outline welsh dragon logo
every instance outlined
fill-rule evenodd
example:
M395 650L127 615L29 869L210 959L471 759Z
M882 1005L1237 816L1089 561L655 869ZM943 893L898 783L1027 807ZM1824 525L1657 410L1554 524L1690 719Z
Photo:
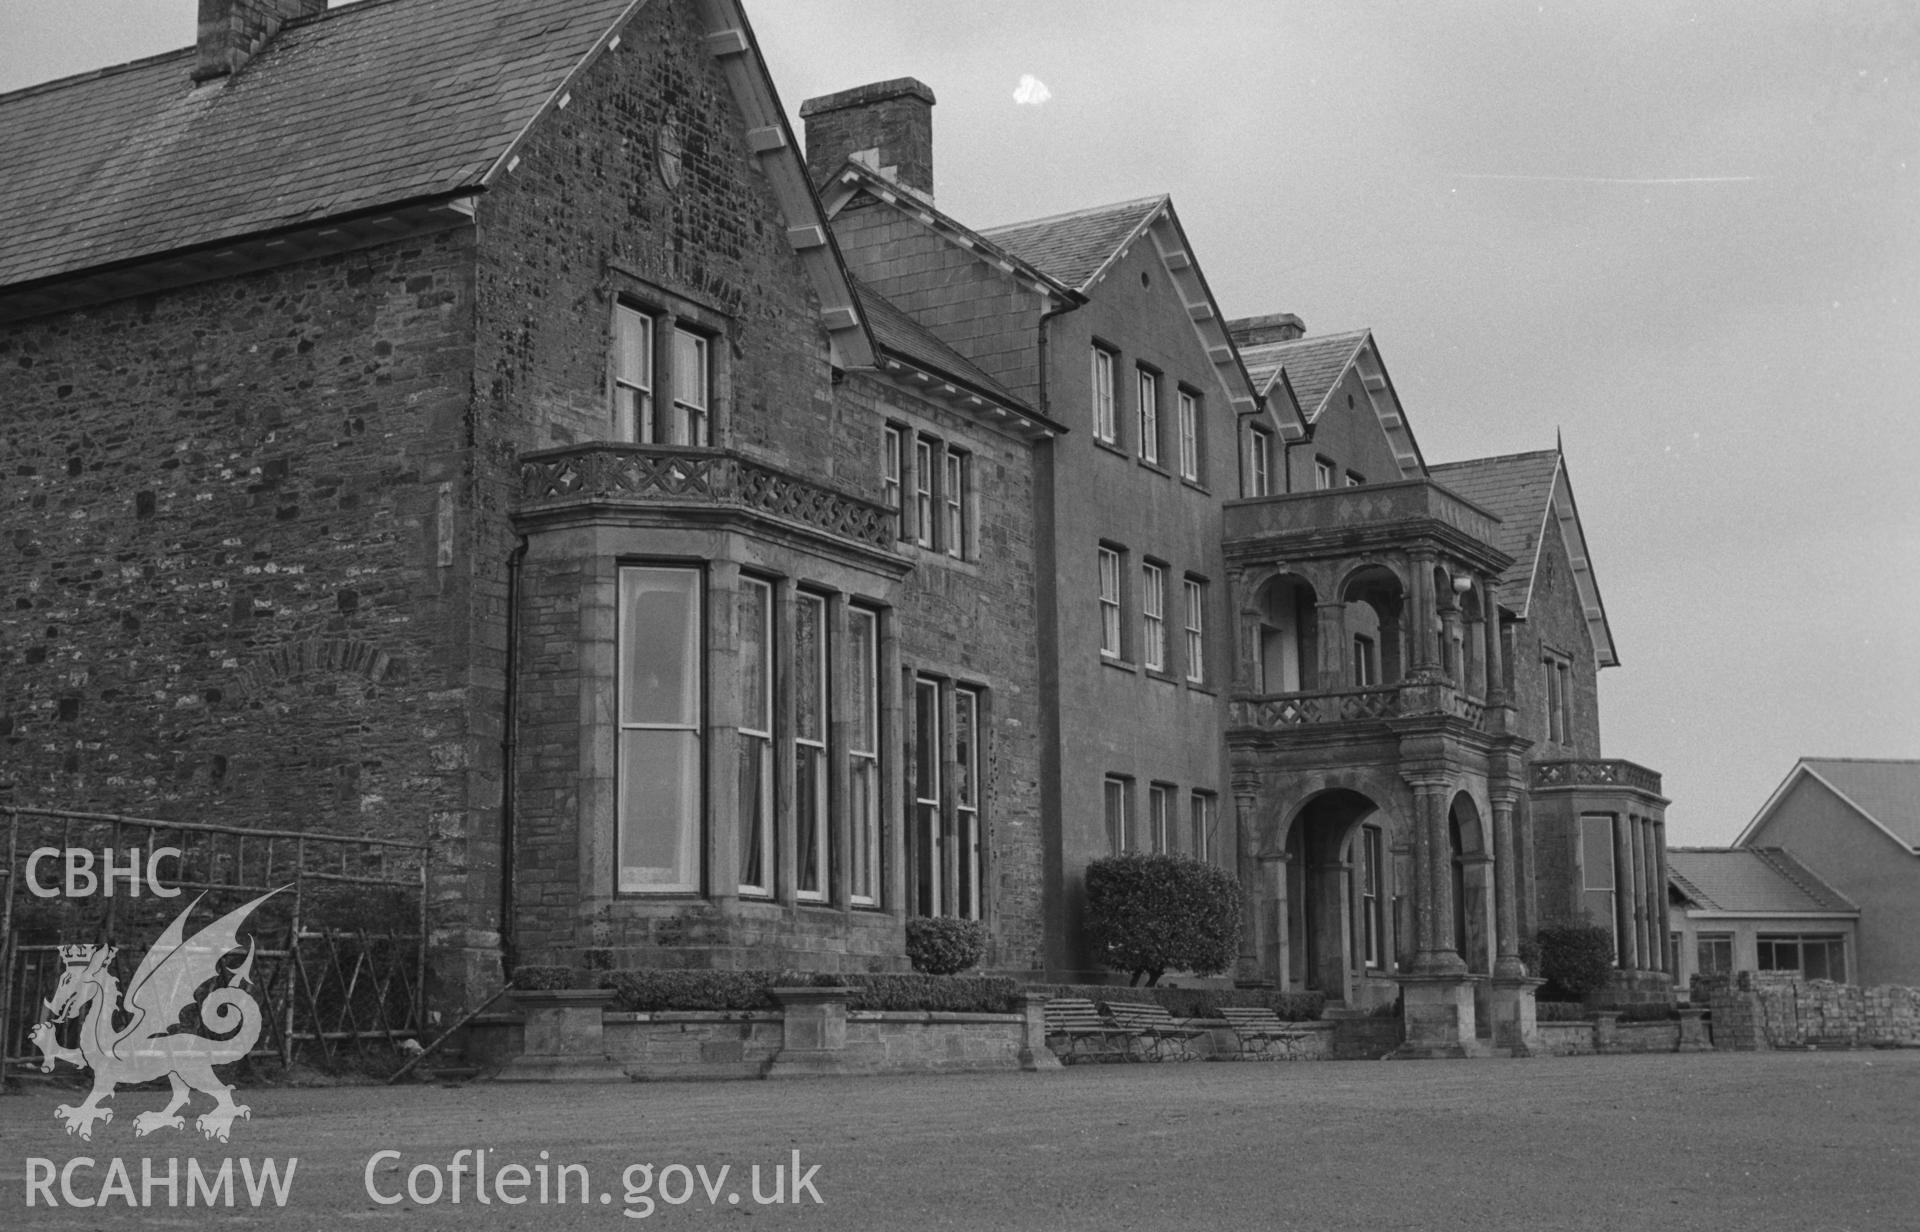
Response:
M113 1110L102 1105L119 1084L168 1078L172 1098L164 1109L142 1112L133 1119L136 1137L165 1128L185 1128L180 1111L195 1090L213 1097L217 1105L194 1121L207 1138L227 1142L234 1119L250 1117L250 1107L232 1101L232 1087L216 1077L213 1067L245 1057L259 1037L262 1016L257 1001L239 987L249 982L255 949L249 938L245 961L199 1003L200 1019L218 1038L175 1030L200 985L217 976L220 960L239 946L239 927L274 891L248 902L184 940L186 921L199 897L180 912L141 961L124 996L109 966L118 949L89 944L62 946L64 973L46 1007L50 1017L33 1028L32 1039L43 1054L42 1072L49 1072L59 1060L93 1071L93 1088L80 1106L60 1105L55 1113L70 1133L91 1141L96 1122L111 1122ZM58 1045L53 1026L84 1014L77 1050Z

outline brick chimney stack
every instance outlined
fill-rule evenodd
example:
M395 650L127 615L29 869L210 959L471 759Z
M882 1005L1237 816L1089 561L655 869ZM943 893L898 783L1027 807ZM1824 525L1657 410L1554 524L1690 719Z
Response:
M928 86L913 78L904 77L806 100L799 111L804 122L809 172L817 185L822 184L852 156L929 199L933 197L933 173L931 111L936 99Z
M1228 332L1237 346L1248 347L1298 339L1305 335L1304 323L1297 315L1290 313L1277 313L1228 321Z
M239 71L288 20L325 12L329 0L199 0L196 62L191 76L196 83Z

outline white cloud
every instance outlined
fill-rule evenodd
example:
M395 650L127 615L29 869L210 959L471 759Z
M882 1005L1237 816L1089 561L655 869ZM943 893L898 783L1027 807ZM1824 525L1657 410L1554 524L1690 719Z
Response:
M1047 86L1032 74L1023 74L1013 96L1016 104L1037 106L1046 102L1052 97L1051 92Z

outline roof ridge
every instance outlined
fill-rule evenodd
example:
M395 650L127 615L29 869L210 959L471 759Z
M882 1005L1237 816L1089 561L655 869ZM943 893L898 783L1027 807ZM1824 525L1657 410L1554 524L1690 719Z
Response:
M23 86L10 91L0 92L0 104L18 98L46 93L140 68L174 57L185 57L196 53L196 47L189 46L156 53L118 64L84 70L62 77Z
M1902 765L1920 766L1920 758L1877 758L1855 757L1812 757L1804 756L1798 759L1802 762L1817 762L1851 764Z
M1062 221L1094 214L1159 204L1170 201L1170 193L1162 193L1157 195L1085 207L1050 215L1018 220L977 229L979 234L990 235L994 232Z
M1782 846L1747 848L1808 897L1817 901L1830 901L1837 898L1851 906L1851 902L1830 887L1826 887L1812 870L1801 864L1793 854ZM1825 893L1816 892L1799 873L1820 883Z
M1552 449L1544 449L1455 460L1456 461L1429 464L1429 471L1433 470L1526 458L1539 458L1556 456L1559 451Z
M1371 326L1361 326L1354 329L1315 334L1303 335L1301 337L1240 346L1241 352L1263 351L1286 347L1299 347L1305 344L1322 343L1366 335L1370 335L1373 331Z

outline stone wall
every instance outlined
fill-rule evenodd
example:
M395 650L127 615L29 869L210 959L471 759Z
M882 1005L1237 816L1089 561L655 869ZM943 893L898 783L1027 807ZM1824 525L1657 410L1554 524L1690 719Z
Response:
M1920 1046L1920 990L1897 986L1868 988L1743 971L1732 978L1696 977L1693 994L1697 1005L1703 1001L1712 1007L1713 1043L1719 1049L1748 1050L1782 1047Z
M605 1050L635 1081L762 1079L787 1043L785 1016L781 1011L721 1012L679 1011L645 1013L609 1011L602 1016ZM849 1073L892 1073L1021 1069L1020 1048L1027 1028L1022 1014L964 1014L933 1012L856 1012L847 1014L844 1053ZM467 1059L488 1068L501 1065L523 1048L523 1026L519 1014L495 1014L478 1021L468 1035Z
M0 752L16 802L252 827L433 841L436 927L487 951L498 885L476 871L492 863L499 709L475 711L473 689L483 677L472 647L466 425L471 393L472 230L461 227L0 326L0 514L7 531L0 567Z

